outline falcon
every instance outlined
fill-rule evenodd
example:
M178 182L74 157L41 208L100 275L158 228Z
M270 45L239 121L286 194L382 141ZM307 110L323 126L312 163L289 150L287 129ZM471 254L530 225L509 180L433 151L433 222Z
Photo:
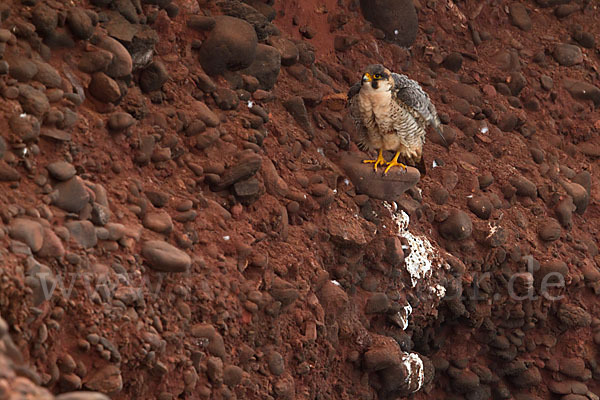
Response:
M427 127L432 126L448 146L441 129L441 124L434 105L427 94L418 83L404 75L392 72L379 63L367 67L361 81L353 85L348 92L348 108L357 128L357 146L363 150L378 150L378 156L376 160L366 159L362 163L373 163L376 172L379 165L386 165L384 175L394 166L399 166L406 170L406 165L398 161L400 156L404 162L414 165L422 165L421 172L425 173L422 152ZM386 162L382 154L384 150L395 151L392 161Z

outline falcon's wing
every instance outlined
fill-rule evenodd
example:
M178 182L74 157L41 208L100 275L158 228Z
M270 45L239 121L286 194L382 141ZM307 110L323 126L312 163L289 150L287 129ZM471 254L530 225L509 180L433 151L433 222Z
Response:
M356 98L360 91L361 87L361 83L357 82L350 88L347 95L348 107L356 128L354 137L353 138L357 145L361 150L367 150L369 147L368 140L368 136L367 129L357 109Z
M393 90L395 97L411 108L416 115L417 116L433 127L447 145L446 141L441 130L441 124L434 105L431 101L428 95L417 82L404 75L392 73L394 84Z

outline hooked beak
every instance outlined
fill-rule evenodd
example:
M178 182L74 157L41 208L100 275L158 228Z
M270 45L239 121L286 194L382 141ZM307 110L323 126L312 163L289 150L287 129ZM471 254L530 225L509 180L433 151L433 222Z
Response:
M362 78L362 82L364 83L373 81L372 80L372 76L368 73L365 73Z

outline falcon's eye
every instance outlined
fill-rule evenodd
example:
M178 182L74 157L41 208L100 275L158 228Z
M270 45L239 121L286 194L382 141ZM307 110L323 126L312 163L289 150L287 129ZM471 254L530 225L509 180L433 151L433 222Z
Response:
M375 74L374 77L376 79L380 79L383 77L379 74Z

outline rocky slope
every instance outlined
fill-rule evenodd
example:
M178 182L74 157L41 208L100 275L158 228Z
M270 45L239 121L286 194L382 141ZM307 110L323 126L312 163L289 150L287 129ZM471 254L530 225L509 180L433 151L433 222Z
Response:
M341 0L314 1L94 0L69 3L46 0L6 0L0 7L0 259L0 399L200 399L398 399L597 399L600 289L598 242L600 150L598 4L591 1L547 0L512 2ZM345 94L367 64L378 62L421 82L438 108L449 145L448 149L432 134L425 146L428 175L396 171L385 177L362 164L345 107Z

